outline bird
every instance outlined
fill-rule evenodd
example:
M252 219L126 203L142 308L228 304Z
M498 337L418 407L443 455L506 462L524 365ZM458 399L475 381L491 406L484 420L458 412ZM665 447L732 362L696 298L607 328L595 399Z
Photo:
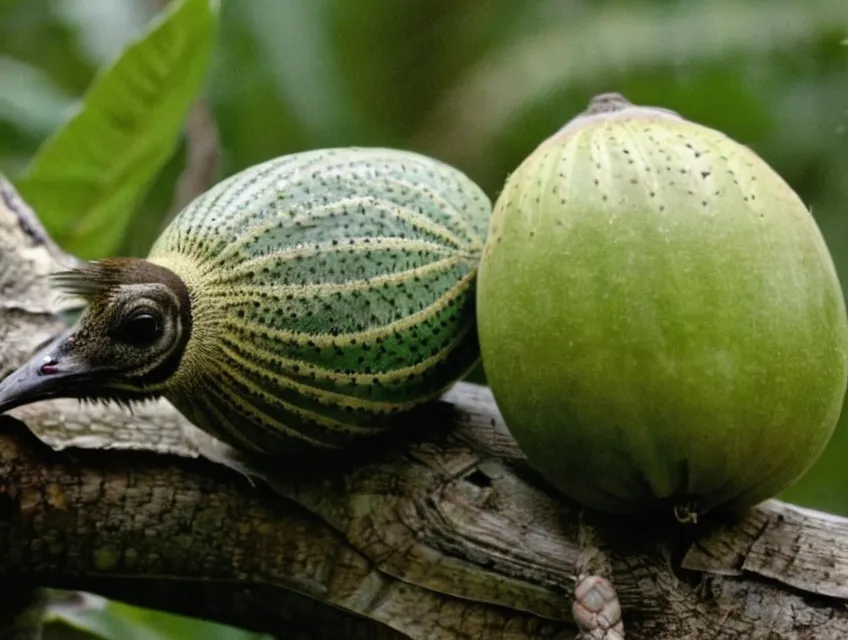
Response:
M221 181L190 202L164 229L145 258L112 257L88 261L50 276L56 291L82 300L85 309L75 323L0 382L0 413L52 397L128 404L163 397L200 430L243 452L285 456L306 449L338 449L402 425L408 412L435 399L474 368L480 360L475 317L475 282L493 205L483 190L464 173L444 162L413 151L376 147L342 147L290 153L249 167Z

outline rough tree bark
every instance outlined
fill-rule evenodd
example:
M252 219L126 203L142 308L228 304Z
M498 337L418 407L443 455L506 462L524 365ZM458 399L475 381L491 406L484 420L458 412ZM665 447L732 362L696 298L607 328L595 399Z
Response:
M590 607L605 593L603 578L615 585L628 639L848 639L848 521L770 501L735 521L708 523L696 528L612 519L581 511L555 493L530 470L507 431L486 388L460 383L439 403L422 412L406 433L353 452L258 467L264 483L200 457L183 419L164 401L142 405L130 413L122 409L57 400L22 408L0 421L0 575L6 584L86 590L129 602L271 632L282 638L373 638L541 640L575 638L573 599L576 586ZM0 201L0 376L5 375L63 326L59 308L42 277L68 259L57 250L6 183ZM616 634L587 631L586 637L611 639ZM577 619L596 619L581 609Z

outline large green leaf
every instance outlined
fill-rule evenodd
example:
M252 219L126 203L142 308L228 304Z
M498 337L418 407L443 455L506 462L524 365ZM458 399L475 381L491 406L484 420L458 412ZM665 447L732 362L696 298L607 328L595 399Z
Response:
M111 254L120 243L135 207L158 172L175 151L187 112L196 98L205 77L215 36L218 0L178 0L154 20L141 36L127 47L114 63L100 72L85 95L80 109L60 131L46 141L29 167L17 181L18 189L38 213L50 233L69 251L83 257L100 257Z
M187 638L203 638L207 640L270 640L269 636L246 631L232 627L143 608L134 607L118 602L111 601L86 593L87 607L52 607L48 615L44 636L45 640L181 640Z

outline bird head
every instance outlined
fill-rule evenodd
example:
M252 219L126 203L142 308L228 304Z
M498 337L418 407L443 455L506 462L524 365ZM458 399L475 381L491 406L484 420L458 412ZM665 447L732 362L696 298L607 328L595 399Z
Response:
M112 400L125 403L159 396L178 367L191 332L191 304L188 290L182 280L170 270L145 260L124 258L99 261L56 274L52 278L59 291L84 299L86 307L76 324L44 347L27 362L0 383L0 413L19 406L50 398L72 398L96 400Z

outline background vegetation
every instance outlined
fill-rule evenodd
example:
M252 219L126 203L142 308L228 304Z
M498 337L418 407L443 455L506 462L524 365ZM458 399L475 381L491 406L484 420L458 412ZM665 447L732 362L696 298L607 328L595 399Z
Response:
M455 164L495 197L506 176L538 142L584 107L591 95L617 89L634 102L660 105L721 130L755 149L789 181L811 208L826 237L844 284L848 282L848 4L845 0L413 0L222 0L180 0L166 19L150 24L164 3L151 0L0 0L0 171L12 177L60 243L81 256L143 255L168 219L187 149L181 133L190 106L199 94L212 112L220 135L222 155L216 179L273 156L322 146L376 145L415 149ZM192 623L111 604L102 612L82 615L61 607L49 637L160 638L247 638L242 632ZM844 417L822 461L784 498L805 505L848 516L848 416ZM122 56L110 74L102 71Z

